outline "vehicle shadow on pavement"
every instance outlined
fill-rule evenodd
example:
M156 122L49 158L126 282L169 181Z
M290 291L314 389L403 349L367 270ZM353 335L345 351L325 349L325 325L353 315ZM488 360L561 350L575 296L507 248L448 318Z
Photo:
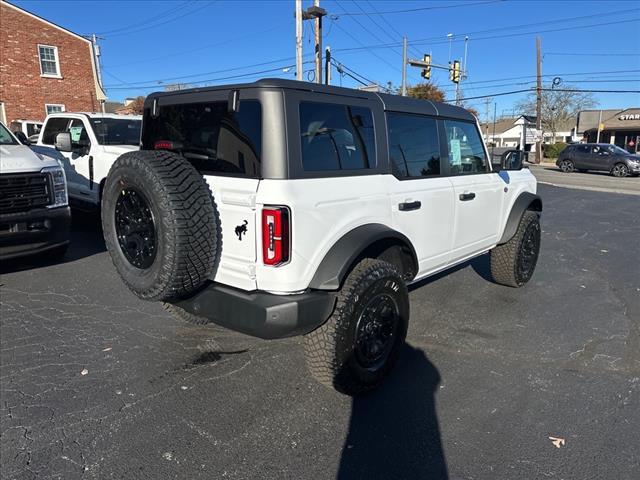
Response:
M459 264L412 284L408 288L410 292L441 279L453 273L471 266L475 273L487 281L493 282L493 278L491 274L489 254L484 254Z
M407 345L403 351L393 373L382 387L369 395L354 398L348 434L342 452L337 480L365 479L420 479L439 480L448 478L447 467L441 440L434 398L440 382L439 372L422 351Z
M70 230L70 242L67 252L63 258L56 258L52 257L45 252L40 254L7 260L0 262L0 273L4 274L40 268L72 262L106 251L106 248L103 239L99 212L85 212L72 210L72 222Z

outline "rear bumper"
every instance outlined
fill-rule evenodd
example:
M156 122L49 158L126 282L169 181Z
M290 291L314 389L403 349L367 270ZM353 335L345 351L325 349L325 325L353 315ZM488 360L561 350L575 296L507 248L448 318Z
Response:
M43 208L32 210L28 212L10 213L0 215L0 259L5 260L46 251L69 243L69 229L71 221L71 216L69 206L50 209Z
M265 339L281 338L306 334L322 325L332 313L336 299L336 294L331 292L313 291L292 295L277 295L259 291L246 292L211 282L207 287L191 298L173 302L176 305L191 313L208 319L212 322L238 332Z

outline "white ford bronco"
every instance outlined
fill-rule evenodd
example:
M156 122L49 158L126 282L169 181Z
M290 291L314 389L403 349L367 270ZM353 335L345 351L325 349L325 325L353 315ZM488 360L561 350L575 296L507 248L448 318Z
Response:
M91 210L97 209L100 204L100 195L109 170L117 158L124 153L138 149L140 142L141 116L94 113L75 113L63 112L48 115L45 121L36 145L32 146L32 150L58 159L64 167L68 184L70 202L75 207Z
M488 251L495 282L513 287L522 286L532 277L539 253L541 200L536 194L536 180L513 151L501 166L492 167L475 117L466 110L445 104L295 81L266 79L255 83L151 94L145 101L141 150L121 155L109 172L102 198L102 222L106 245L123 282L142 299L161 301L177 316L198 323L212 322L254 336L271 339L304 334L308 368L320 382L350 395L377 387L394 365L405 339L409 317L408 285Z

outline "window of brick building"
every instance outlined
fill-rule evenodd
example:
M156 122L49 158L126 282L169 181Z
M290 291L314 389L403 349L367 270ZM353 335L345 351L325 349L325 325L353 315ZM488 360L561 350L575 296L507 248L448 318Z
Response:
M38 45L39 54L41 70L41 75L44 76L60 77L60 72L57 46Z
M65 110L65 106L61 104L45 104L46 112L47 115L54 113L58 113L66 111Z

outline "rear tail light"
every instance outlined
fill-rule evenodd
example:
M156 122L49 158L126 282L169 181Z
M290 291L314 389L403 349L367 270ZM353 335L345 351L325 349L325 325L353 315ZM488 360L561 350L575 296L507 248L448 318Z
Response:
M288 208L284 207L265 207L262 211L262 229L263 263L266 265L276 266L289 262L291 245L290 240L290 217Z

